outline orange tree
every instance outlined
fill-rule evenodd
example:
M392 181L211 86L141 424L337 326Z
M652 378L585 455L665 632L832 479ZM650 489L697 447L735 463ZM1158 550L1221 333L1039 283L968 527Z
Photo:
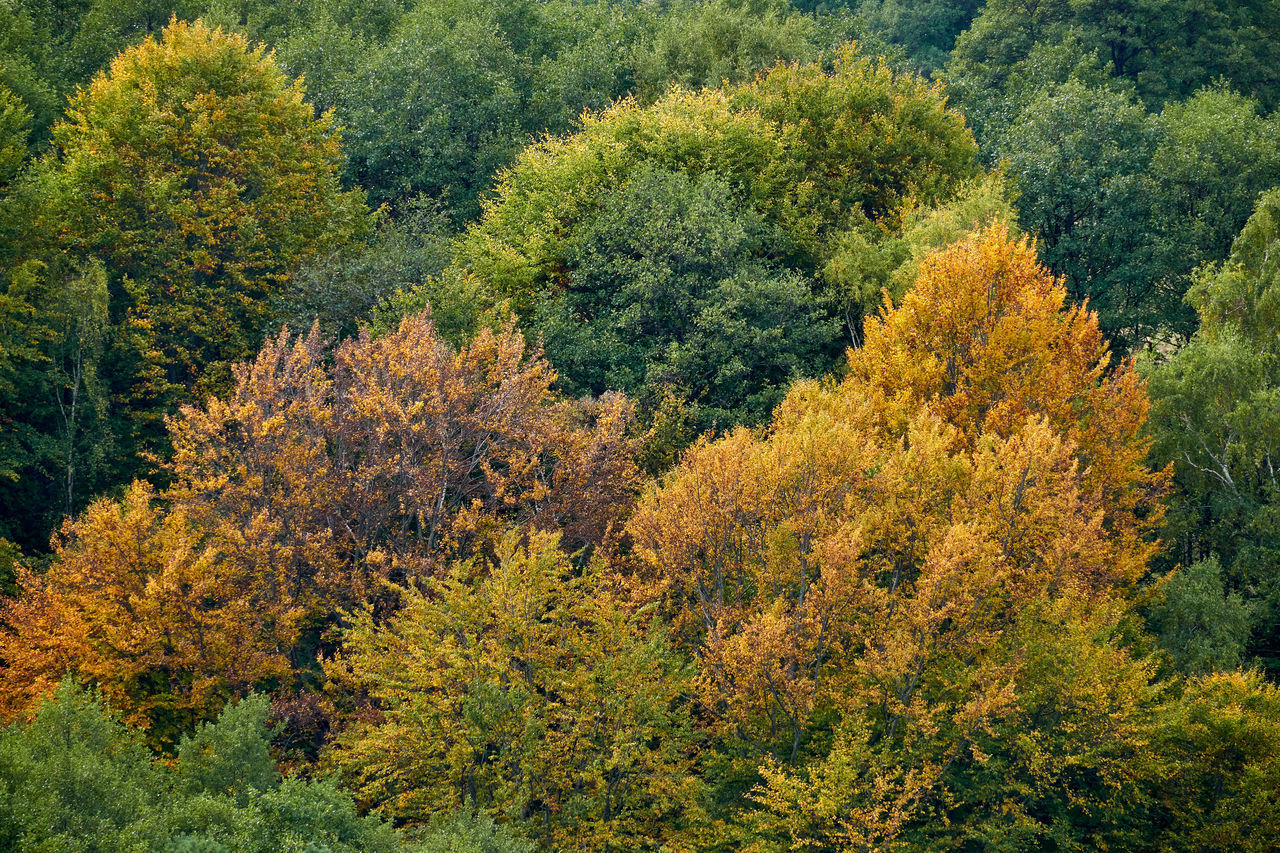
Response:
M57 558L46 574L20 570L21 595L7 602L2 612L4 631L0 636L0 698L6 717L32 708L69 672L100 687L132 721L152 726L157 741L173 745L181 731L216 712L230 695L287 678L290 670L287 649L296 639L304 611L290 589L289 566L280 553L262 549L238 553L232 530L201 530L182 507L162 508L150 486L136 482L120 501L100 500L89 507L76 522L67 524L57 545Z
M994 226L921 261L914 290L866 326L866 345L849 356L848 375L836 384L807 383L793 389L763 436L740 430L716 442L698 444L644 500L629 525L649 594L666 609L683 644L697 653L703 719L736 750L748 785L760 766L754 844L820 849L836 843L862 849L914 836L1000 839L1015 849L1062 830L1075 804L1097 803L1131 783L1122 761L1150 673L1117 643L1126 593L1145 570L1166 476L1144 467L1146 391L1127 364L1110 371L1095 315L1065 303L1064 288L1036 262L1033 249ZM1041 736L994 774L1012 787L976 780L993 748L1022 725ZM1040 733L1038 727L1055 706L1077 736ZM1114 679L1099 679L1089 666L1063 666L1077 657L1113 667ZM976 807L970 796L1009 804L1000 820Z
M320 676L316 655L332 647L339 609L374 603L381 618L397 607L400 594L383 582L409 586L424 583L451 560L483 555L491 534L516 523L559 532L573 549L606 541L638 484L629 403L617 395L599 401L565 402L549 391L554 375L513 325L479 332L472 344L455 351L439 337L429 315L407 318L384 337L349 339L327 361L318 333L268 342L255 362L235 367L236 389L172 420L171 485L159 495L139 483L120 501L103 500L65 530L48 573L21 573L22 593L0 610L0 702L6 716L25 710L69 671L95 683L131 718L150 724L161 742L216 710L226 698L255 686L280 691L314 691Z

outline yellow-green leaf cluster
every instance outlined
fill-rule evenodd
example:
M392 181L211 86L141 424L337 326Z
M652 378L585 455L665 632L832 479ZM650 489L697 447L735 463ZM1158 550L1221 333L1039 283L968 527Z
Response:
M330 758L365 802L378 804L401 820L421 824L437 813L471 805L521 822L548 849L652 850L679 827L696 805L697 783L689 768L690 722L680 700L687 676L681 657L614 593L600 563L578 570L559 548L557 535L515 530L495 542L496 560L489 566L463 562L421 591L406 589L404 609L385 626L363 611L347 634L344 654L327 668L332 678L355 684L373 699L377 714L342 734Z

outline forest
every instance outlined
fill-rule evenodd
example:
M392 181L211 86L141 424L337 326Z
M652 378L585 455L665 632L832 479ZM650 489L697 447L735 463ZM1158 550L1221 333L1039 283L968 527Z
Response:
M1280 845L1280 4L1272 0L41 0L0 0L0 851L345 853L1122 851L1267 853Z

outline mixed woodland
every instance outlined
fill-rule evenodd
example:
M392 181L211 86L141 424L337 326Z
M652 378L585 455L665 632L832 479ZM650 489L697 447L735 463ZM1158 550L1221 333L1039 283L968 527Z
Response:
M1270 0L47 0L0 0L0 851L532 853L536 851L1272 851L1280 844L1280 5Z

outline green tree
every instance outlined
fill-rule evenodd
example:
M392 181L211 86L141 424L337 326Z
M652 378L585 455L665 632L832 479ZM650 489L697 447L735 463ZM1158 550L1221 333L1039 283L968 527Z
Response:
M43 4L19 0L8 0L0 17L0 85L11 91L31 113L31 143L37 147L47 139L48 131L60 113L61 95L55 73L48 67L53 54L52 37L48 27L49 12Z
M305 76L318 105L334 108L346 131L349 179L365 187L374 201L395 203L424 193L442 205L459 225L479 216L481 198L531 138L572 130L583 111L601 111L630 93L647 103L662 97L672 84L696 87L744 81L778 61L809 61L855 34L848 17L800 14L784 0L687 0L659 5L584 2L580 0L418 0L405 10L389 5L380 25L366 21L367 14L337 3L319 4L305 24L295 25L279 45L284 64Z
M182 742L175 766L155 759L135 731L120 723L99 698L66 680L28 723L14 723L0 730L0 841L6 850L127 851L134 853L158 849L210 853L265 853L322 849L340 853L389 853L403 848L396 831L376 817L359 817L350 797L328 781L309 782L293 777L282 780L269 759L268 702L260 695L227 707L221 716Z
M340 153L328 116L316 120L299 83L290 83L262 48L251 49L242 37L175 20L161 34L122 54L69 104L67 118L55 128L56 155L48 158L38 179L46 198L36 225L59 234L59 248L104 261L116 296L113 314L146 336L138 394L166 404L184 391L219 388L229 377L227 364L251 356L271 324L268 300L321 241L335 246L368 228L360 195L340 192L336 179Z
M316 118L299 84L289 81L262 48L251 49L243 38L175 20L161 35L123 53L69 102L67 117L54 129L54 146L13 192L11 216L20 229L8 282L12 316L22 316L28 342L40 341L37 352L22 360L23 387L4 412L23 445L21 479L4 498L28 524L23 543L39 546L58 515L79 510L97 490L147 469L140 456L165 448L164 418L187 400L228 387L231 364L251 357L278 321L272 301L321 245L333 251L369 232L369 218L360 194L338 188L339 143L328 116Z
M21 850L56 844L70 850L137 849L141 840L135 824L153 815L164 788L152 764L152 757L140 738L107 713L100 699L68 682L61 685L53 700L47 702L29 725L12 724L0 730L0 829L6 849Z
M373 202L384 202L424 193L440 200L462 220L478 213L478 199L494 172L512 158L519 145L521 111L518 75L521 63L495 20L498 6L473 1L450 6L423 2L397 22L396 31L372 56L364 55L332 100L348 130L345 138L350 178L370 190Z
M1188 683L1181 694L1168 702L1152 733L1151 788L1158 807L1160 849L1180 853L1203 850L1235 850L1257 853L1272 849L1280 835L1280 809L1274 795L1280 776L1280 689L1256 672L1216 674Z
M0 81L0 200L4 197L12 180L17 176L28 156L28 141L31 129L31 113L21 99Z
M967 29L984 5L983 0L857 0L844 3L865 18L871 28L892 44L901 46L913 64L923 72L931 72L944 65L955 44L957 36ZM817 7L825 4L814 0L801 0L794 5L801 8Z
M610 389L626 389L653 407L665 388L696 402L698 425L764 421L794 376L823 372L833 366L838 328L830 310L814 297L814 285L782 266L759 259L775 255L778 238L753 210L740 211L730 185L710 174L697 177L641 166L625 185L605 195L600 210L571 237L565 255L571 272L565 289L540 301L534 309L534 327L541 331L550 361L558 367L566 393L600 394Z
M1156 461L1173 463L1180 491L1171 514L1168 536L1175 545L1170 559L1189 564L1215 554L1221 565L1224 588L1256 608L1257 623L1248 648L1268 669L1280 662L1280 577L1274 569L1280 553L1280 489L1274 463L1280 455L1277 401L1280 397L1280 364L1275 332L1280 328L1280 273L1274 250L1280 237L1280 192L1272 190L1259 199L1256 210L1236 240L1227 262L1202 268L1187 298L1200 317L1200 327L1189 343L1151 373Z
M490 816L462 811L453 814L436 824L419 838L415 848L416 853L534 853L535 844L512 832L509 827L496 824Z
M1183 102L1166 106L1157 119L1159 139L1146 173L1152 211L1143 241L1154 280L1155 306L1161 321L1177 339L1184 340L1193 333L1198 322L1184 297L1192 285L1193 272L1204 263L1226 260L1233 241L1250 217L1259 195L1280 183L1280 153L1272 143L1280 129L1280 116L1262 116L1256 101L1221 86L1200 90Z
M756 74L779 62L814 62L822 51L853 38L853 22L823 15L804 15L784 0L710 0L706 2L675 2L652 23L648 37L636 47L633 63L637 89L645 100L657 100L673 85L691 89L728 83L748 82Z
M274 296L274 312L291 329L307 329L317 322L324 339L337 342L356 336L362 326L373 322L378 332L389 330L374 319L393 301L429 280L437 279L449 263L454 230L447 212L421 198L405 205L394 214L376 215L376 230L367 241L328 251L320 250L300 267L285 288ZM437 325L452 330L457 324L450 321L452 306L440 297L430 300ZM461 343L460 338L452 337L453 343ZM414 311L401 310L398 316ZM425 301L418 310L427 308Z
M988 127L989 155L1003 162L1019 193L1019 223L1041 241L1043 258L1056 273L1064 276L1072 297L1097 308L1104 329L1122 352L1190 336L1195 328L1194 314L1182 303L1196 266L1225 257L1231 238L1243 224L1258 193L1280 180L1280 159L1268 141L1275 135L1275 120L1258 114L1255 102L1221 88L1208 89L1153 116L1123 89L1071 80L1034 90L1013 121Z
M230 795L241 803L247 802L251 791L269 791L281 782L270 753L268 734L273 734L266 724L270 709L270 700L263 694L251 694L243 699L224 708L215 722L202 722L192 734L183 736L177 747L177 775L179 787L192 794L206 793L217 796Z
M958 38L947 68L947 77L966 80L966 87L979 98L1004 91L1047 48L1067 47L1078 56L1093 55L1098 66L1114 79L1134 88L1146 106L1158 109L1222 78L1271 109L1280 97L1276 33L1280 33L1280 12L1267 0L1171 0L990 0L968 30Z
M665 386L706 411L696 416L700 425L760 421L792 376L821 374L829 366L842 337L837 321L851 315L839 267L827 263L848 249L846 235L854 228L888 237L900 234L906 212L948 201L978 173L975 146L960 116L947 108L942 92L911 75L899 75L846 46L829 65L778 65L752 83L726 89L676 90L650 106L629 100L585 121L580 133L531 146L504 176L484 218L459 239L452 268L457 281L470 277L513 306L531 332L542 333L566 389L623 389L654 406Z
M1040 255L1053 271L1063 276L1073 300L1089 300L1109 334L1121 334L1121 347L1132 347L1153 331L1160 318L1153 291L1157 281L1141 250L1150 225L1148 170L1159 136L1155 121L1145 109L1123 92L1072 81L1040 91L1013 122L992 131L992 156L1001 159L1019 190L1019 224L1041 241Z
M149 36L154 37L174 18L193 19L199 11L199 0L88 0L77 12L54 25L60 30L52 45L59 93L72 96L75 88L90 81L94 76L107 67L114 56L136 45Z
M5 508L0 526L26 549L44 550L59 518L81 509L89 496L110 485L121 470L114 454L122 425L116 418L108 356L111 344L108 285L103 265L93 260L83 265L57 260L50 266L36 260L18 261L7 271L7 292L0 301L4 312L5 341L0 359L0 416L4 425L0 440L4 478L0 493Z
M1253 614L1238 592L1225 592L1218 558L1210 557L1166 576L1162 581L1159 597L1150 608L1149 623L1158 634L1161 646L1172 656L1178 668L1192 676L1237 668L1242 660L1244 649L1252 630Z

